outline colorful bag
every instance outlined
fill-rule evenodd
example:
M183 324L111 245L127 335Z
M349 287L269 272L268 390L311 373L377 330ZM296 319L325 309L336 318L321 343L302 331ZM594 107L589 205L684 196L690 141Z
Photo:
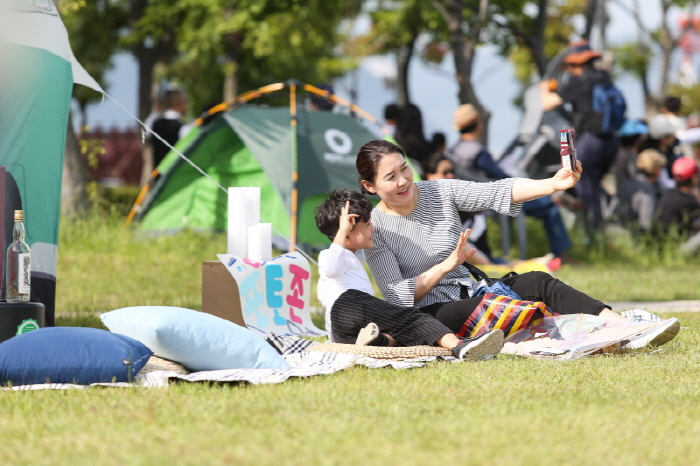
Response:
M473 337L481 335L497 328L501 329L506 337L522 329L538 323L545 317L557 315L548 308L544 302L523 301L506 296L490 293L484 295L479 305L465 322L456 336L461 337Z

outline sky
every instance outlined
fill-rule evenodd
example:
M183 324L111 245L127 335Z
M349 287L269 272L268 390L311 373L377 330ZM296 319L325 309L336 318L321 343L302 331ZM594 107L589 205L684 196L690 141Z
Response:
M473 76L473 80L478 97L492 113L488 146L497 157L516 135L523 112L512 104L519 91L519 86L513 77L513 67L506 59L497 55L494 46L484 46L478 50ZM423 111L424 129L427 139L436 131L444 132L448 139L448 145L456 142L458 135L452 128L452 113L459 104L452 57L448 54L438 67L425 65L418 57L412 60L409 75L409 89L411 100ZM351 86L355 84L357 96L356 104L382 121L384 105L395 101L395 91L384 86L385 76L395 75L393 57L384 56L367 58L358 70L347 76L334 82L334 89L339 96L349 100ZM135 116L137 112L137 64L130 54L123 53L115 57L114 67L106 76L108 84L107 93ZM115 127L132 127L138 125L125 111L106 98L103 103L88 106L88 122L89 126ZM614 2L609 2L609 13L611 22L607 30L607 43L612 45L633 41L636 37L635 26L631 17ZM628 105L627 117L639 118L643 116L642 93L639 81L623 74L617 77L616 82L625 95ZM658 26L660 11L657 1L644 0L643 20L649 26ZM627 5L634 0L623 0ZM652 86L657 81L652 77Z

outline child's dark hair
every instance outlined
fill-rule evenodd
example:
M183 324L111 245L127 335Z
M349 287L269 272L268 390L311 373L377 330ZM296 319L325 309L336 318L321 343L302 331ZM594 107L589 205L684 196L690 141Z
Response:
M337 233L339 228L341 211L345 206L347 201L350 201L349 210L349 214L357 214L356 221L368 222L370 220L373 207L372 203L361 194L353 189L344 188L342 189L335 189L330 193L328 198L317 207L315 213L315 218L316 224L320 232L324 234L332 241Z

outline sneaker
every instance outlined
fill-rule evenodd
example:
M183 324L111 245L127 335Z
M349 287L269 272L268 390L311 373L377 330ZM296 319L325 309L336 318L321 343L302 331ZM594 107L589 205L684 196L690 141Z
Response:
M368 346L380 335L379 328L376 323L369 323L367 326L360 330L355 345L362 346Z
M621 315L626 318L633 323L643 323L660 322L664 319L652 313L642 309L632 309L625 311L621 312Z
M633 336L626 340L621 342L621 347L626 350L639 349L648 346L660 346L672 340L679 333L680 327L680 321L676 318L671 318L662 321L651 328L643 332Z
M477 361L485 359L490 359L501 351L504 343L504 335L502 329L495 329L487 333L477 337L463 339L461 343L452 349L453 356L462 361Z

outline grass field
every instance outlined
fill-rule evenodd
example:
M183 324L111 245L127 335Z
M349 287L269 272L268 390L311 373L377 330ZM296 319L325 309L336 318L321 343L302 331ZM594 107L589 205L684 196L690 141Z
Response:
M352 368L335 374L265 386L240 385L174 384L168 389L132 389L94 388L82 391L3 392L0 398L1 455L6 464L269 465L435 465L439 464L496 465L690 465L700 456L700 314L677 314L684 326L678 338L654 353L591 357L571 362L540 361L501 356L495 361L468 364L433 363L423 368L407 370ZM59 325L99 325L98 314L118 307L161 304L199 309L201 305L201 261L215 259L225 248L225 236L193 233L136 241L118 218L93 217L62 224L57 289L57 317ZM577 245L574 254L581 264L564 267L556 276L603 301L698 299L696 267L691 260L668 253L641 252L626 241L593 248Z

